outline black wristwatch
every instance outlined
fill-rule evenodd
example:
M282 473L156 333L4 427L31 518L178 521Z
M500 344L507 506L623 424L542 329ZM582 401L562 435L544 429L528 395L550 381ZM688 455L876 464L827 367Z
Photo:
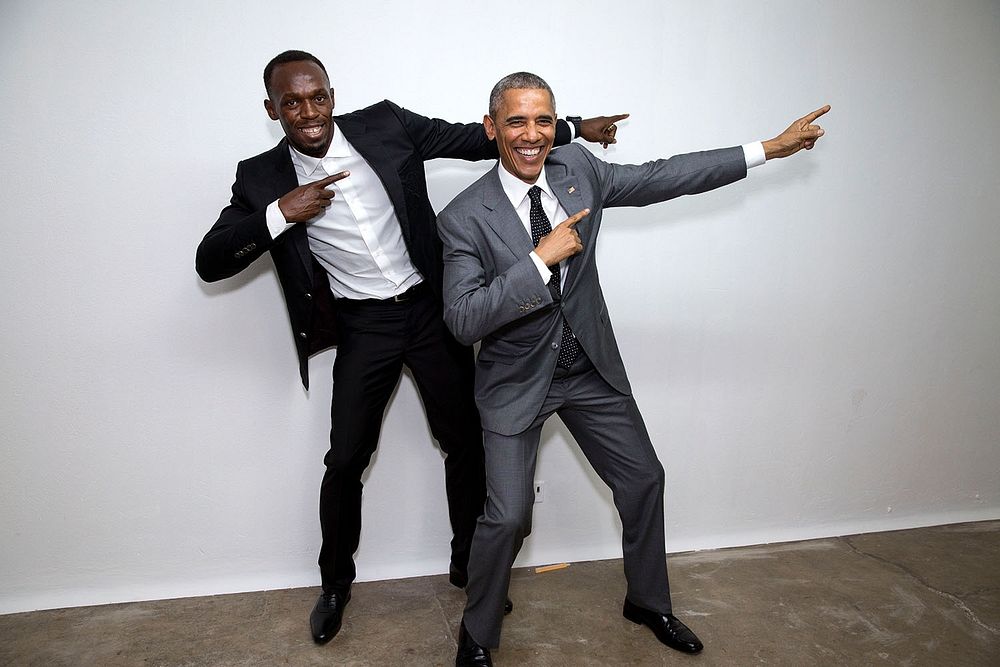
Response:
M579 116L568 116L564 119L568 122L573 124L575 132L574 137L578 138L582 136L581 125L583 119Z

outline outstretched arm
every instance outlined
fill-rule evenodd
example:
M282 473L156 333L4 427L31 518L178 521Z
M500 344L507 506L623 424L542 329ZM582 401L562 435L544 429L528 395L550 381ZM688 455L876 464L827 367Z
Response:
M824 135L824 130L818 125L814 124L815 120L826 113L831 109L830 105L826 105L795 121L784 131L776 137L770 140L762 142L767 160L788 157L802 149L811 150L818 139Z
M488 139L481 123L459 124L430 118L414 113L386 100L387 108L397 117L424 161L441 157L469 160L495 159L499 157L495 142ZM627 114L582 119L579 135L584 140L603 144L605 148L616 141L617 121L627 118ZM564 145L570 143L573 134L566 120L557 121L555 145Z

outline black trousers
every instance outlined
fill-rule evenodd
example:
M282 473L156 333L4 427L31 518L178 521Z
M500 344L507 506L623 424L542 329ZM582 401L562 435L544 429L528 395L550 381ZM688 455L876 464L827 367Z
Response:
M325 458L326 470L320 491L320 517L323 540L319 558L324 592L343 591L355 580L356 572L353 556L359 546L361 523L362 476L378 443L385 407L399 379L404 364L411 370L426 412L430 428L445 455L445 483L453 538L451 544L452 566L466 573L473 534L485 500L485 481L482 433L473 394L474 366L473 350L456 342L444 325L440 302L426 289L406 302L337 300L338 347L333 372L331 447Z

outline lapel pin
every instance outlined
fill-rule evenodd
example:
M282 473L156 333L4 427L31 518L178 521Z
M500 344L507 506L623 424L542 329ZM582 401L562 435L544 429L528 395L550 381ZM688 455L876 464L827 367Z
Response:
M571 194L575 192L576 188L574 186L570 186L568 190L568 194Z

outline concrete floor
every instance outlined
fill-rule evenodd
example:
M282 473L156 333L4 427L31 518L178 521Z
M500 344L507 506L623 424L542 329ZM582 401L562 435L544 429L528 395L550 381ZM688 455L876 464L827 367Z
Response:
M625 621L620 613L624 584L620 561L581 562L551 573L515 570L510 594L517 607L505 623L501 648L493 654L497 666L714 665L1000 665L1000 520L794 543L672 555L670 563L675 612L695 630L707 647L699 656L683 655L662 647L648 630ZM299 589L47 611L0 616L0 665L76 666L149 665L190 666L215 665L452 665L464 596L441 576L356 584L340 635L325 647L312 644L306 620L318 589Z

